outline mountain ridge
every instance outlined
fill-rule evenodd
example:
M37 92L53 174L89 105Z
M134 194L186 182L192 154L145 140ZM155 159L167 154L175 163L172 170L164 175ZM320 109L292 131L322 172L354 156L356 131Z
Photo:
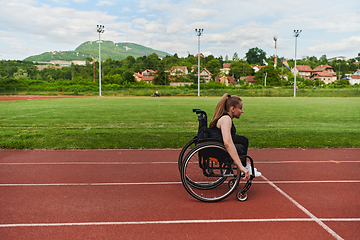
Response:
M123 43L114 43L113 41L105 40L101 40L101 56L102 62L108 58L115 60L120 60L124 59L129 56L133 56L135 58L149 55L155 53L160 57L164 57L167 55L172 55L163 51L157 50L134 43L125 42ZM73 51L59 51L45 52L41 54L37 55L30 56L24 59L25 60L39 62L48 62L57 60L70 61L85 61L87 57L94 58L98 60L99 54L99 40L95 41L87 41L81 44Z

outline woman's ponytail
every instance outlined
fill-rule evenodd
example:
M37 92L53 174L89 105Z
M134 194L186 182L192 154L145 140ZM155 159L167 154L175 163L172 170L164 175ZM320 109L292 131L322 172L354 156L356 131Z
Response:
M215 123L223 114L226 110L227 102L228 98L231 98L231 95L226 93L225 93L220 100L216 107L214 115L209 125L209 128L212 128L215 124Z

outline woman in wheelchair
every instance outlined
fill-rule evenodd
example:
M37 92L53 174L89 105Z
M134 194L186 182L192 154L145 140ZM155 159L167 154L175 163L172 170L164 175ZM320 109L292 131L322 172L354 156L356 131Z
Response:
M247 180L250 178L251 170L250 162L246 162L245 158L241 158L242 155L247 155L248 145L248 140L246 137L242 136L236 134L236 129L232 121L233 118L239 118L243 112L243 103L241 98L237 96L232 96L226 93L220 100L216 107L214 115L209 125L208 133L210 138L215 139L222 141L229 154L234 161L237 166L245 175L244 179ZM255 167L254 172L255 177L261 176L261 172L260 174Z

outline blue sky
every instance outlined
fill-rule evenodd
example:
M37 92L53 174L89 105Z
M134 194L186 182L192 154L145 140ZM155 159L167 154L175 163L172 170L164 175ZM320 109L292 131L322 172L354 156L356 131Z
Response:
M189 54L196 54L198 50L198 39L195 33L195 28L204 28L201 38L201 52L206 55L227 56L231 59L235 51L241 59L250 48L257 47L265 51L269 55L275 54L273 36L277 35L277 55L281 57L294 58L295 41L293 33L294 29L303 30L298 39L298 46L297 57L313 56L320 57L324 54L328 57L344 56L348 58L355 58L360 52L360 1L354 0L337 1L333 0L305 0L301 1L277 0L254 0L250 1L236 0L126 0L119 1L109 0L0 0L0 59L13 60L21 60L29 56L52 51L64 51L73 50L82 43L86 41L94 41L98 39L96 28L97 24L105 25L105 33L101 34L102 39L118 42L130 42L139 44L172 54L176 53L181 57Z

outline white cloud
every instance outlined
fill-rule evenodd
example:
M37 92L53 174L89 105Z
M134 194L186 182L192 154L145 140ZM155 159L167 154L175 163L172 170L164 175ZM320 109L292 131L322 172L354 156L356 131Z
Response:
M101 0L95 5L100 6L106 5L111 6L115 5L115 3L110 1L105 0Z
M324 54L330 56L344 55L348 55L347 57L351 58L356 56L357 53L360 52L360 36L352 36L352 37L345 39L341 39L340 41L336 42L329 43L325 41L322 41L322 43L318 45L312 46L308 48L309 51L315 53L319 55ZM338 54L339 52L344 53L342 54Z
M360 25L358 18L360 14L360 1L344 0L340 3L333 0L312 0L294 1L276 0L272 1L262 0L243 1L233 0L121 0L121 6L117 6L113 0L55 0L51 1L39 0L0 0L0 44L0 54L4 56L18 56L23 52L23 58L27 57L29 53L38 54L46 51L59 50L73 50L84 41L97 40L95 25L104 24L106 31L101 37L116 42L133 42L184 56L188 52L197 53L197 39L194 29L199 28L205 29L201 38L201 51L219 56L232 55L236 51L240 57L245 54L249 48L258 47L262 49L270 55L274 53L273 35L278 35L278 55L293 57L294 51L293 29L303 29L298 42L299 56L306 55L345 55L344 52L352 58L359 49Z
M121 10L121 12L124 12L122 13L127 12L131 12L131 9L127 7L123 7Z
M15 43L11 47L15 53L23 52L23 58L28 57L31 50L31 55L38 54L46 51L61 50L73 50L83 42L94 39L96 39L96 25L100 22L113 22L117 17L108 15L101 12L89 11L80 11L70 8L56 7L52 7L48 5L42 5L39 7L32 6L30 2L25 3L15 2L16 3L3 4L0 10L0 20L3 24L0 29L6 34L1 34L0 39L1 42L7 42L6 36L17 36L11 41ZM20 46L24 46L22 50ZM3 52L2 46L1 51Z

